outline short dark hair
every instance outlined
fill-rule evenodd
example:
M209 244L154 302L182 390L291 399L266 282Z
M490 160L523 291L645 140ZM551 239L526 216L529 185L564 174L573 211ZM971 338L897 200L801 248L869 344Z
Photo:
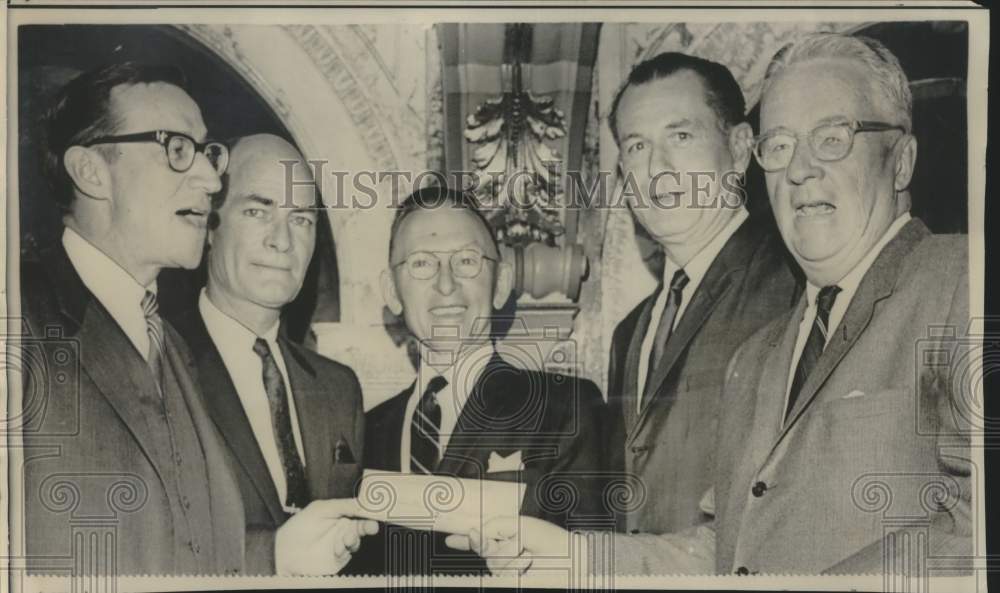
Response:
M690 71L698 75L703 83L709 107L715 112L719 127L724 130L745 121L745 101L742 90L729 69L722 64L694 56L676 52L664 52L635 66L625 83L618 91L612 103L609 119L609 123L616 145L619 141L619 136L616 117L621 99L628 88L661 79L682 71Z
M179 68L169 65L152 65L133 62L124 62L101 66L81 74L65 85L56 95L51 106L44 116L43 168L47 177L53 185L54 196L58 203L66 209L73 201L73 183L64 166L63 159L66 150L75 145L81 145L102 136L115 134L122 124L119 114L114 113L110 105L110 96L112 89L120 85L128 85L159 82L171 84L187 90L186 78Z
M441 186L430 186L415 191L408 196L396 210L390 230L389 257L391 261L396 235L401 224L412 213L422 210L431 210L444 207L460 208L472 212L488 232L495 251L499 254L499 246L492 226L481 211L475 198L471 193Z

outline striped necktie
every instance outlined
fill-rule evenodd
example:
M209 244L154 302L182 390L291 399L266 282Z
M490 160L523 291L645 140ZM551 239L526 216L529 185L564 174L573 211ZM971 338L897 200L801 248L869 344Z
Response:
M433 473L442 457L442 453L440 441L441 408L435 395L447 386L448 381L439 375L431 379L414 412L411 427L410 469L412 473L429 474Z
M793 408L800 392L805 382L815 367L827 343L829 317L837 296L841 289L835 285L824 287L819 291L816 301L817 312L810 332L797 365L789 395L785 413L786 418Z
M156 294L147 290L141 302L141 306L146 320L147 333L149 340L149 347L147 361L152 371L157 386L162 388L162 368L165 348L162 321L158 313L158 304Z

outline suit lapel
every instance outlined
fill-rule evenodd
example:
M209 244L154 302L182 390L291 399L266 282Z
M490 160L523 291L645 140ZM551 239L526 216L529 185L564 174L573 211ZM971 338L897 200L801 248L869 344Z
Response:
M487 465L489 453L499 448L507 439L499 435L491 420L512 417L523 405L523 398L530 393L530 386L518 384L518 379L524 374L507 363L494 351L490 361L481 373L472 389L459 417L444 456L435 473L454 475L461 477L486 478ZM497 381L503 377L502 385Z
M707 320L712 311L732 284L733 273L745 267L754 251L759 234L750 220L743 223L725 244L710 266L669 338L662 358L652 375L646 379L653 388L647 401L643 401L642 409L635 425L629 436L633 438L639 431L654 400L663 397L673 397L673 390L664 389L664 384L688 345Z
M331 477L335 443L331 433L342 419L332 417L333 411L326 404L322 395L330 386L319 385L315 369L284 338L278 338L289 377L289 381L296 408L296 414L304 448L306 472L312 499L324 498Z
M911 220L900 230L898 235L886 245L864 276L841 321L819 359L816 367L807 379L783 429L781 436L787 433L814 399L822 386L870 323L874 315L877 304L891 295L898 279L900 262L929 232L920 220Z
M91 378L98 390L116 412L162 481L162 468L154 451L150 450L142 437L150 432L145 415L139 405L144 401L156 401L160 396L147 363L109 313L86 288L62 247L60 243L43 257L47 267L53 273L61 313L76 326L78 341L86 346L81 348L80 364L83 371Z
M406 389L389 400L381 404L366 414L365 445L364 457L366 468L388 471L402 471L402 465L400 457L406 405L415 387L415 382Z
M640 365L646 361L640 361L642 343L649 325L652 310L659 292L657 290L639 305L640 312L635 323L627 334L630 338L627 346L621 393L621 402L625 424L626 436L631 434L638 418L637 401L639 397L638 374Z
M285 516L278 494L239 396L218 350L209 335L199 311L191 311L190 330L185 333L198 360L199 376L209 413L226 442L268 509L275 523L281 523Z

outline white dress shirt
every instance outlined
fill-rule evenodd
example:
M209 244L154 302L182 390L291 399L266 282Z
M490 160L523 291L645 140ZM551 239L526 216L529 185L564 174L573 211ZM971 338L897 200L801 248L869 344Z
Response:
M880 239L858 263L855 267L836 283L840 289L834 301L827 325L827 343L836 330L861 282L874 261L882 250L911 218L907 211L893 222ZM806 288L807 305L799 326L789 374L786 383L785 404L783 409L787 409L792 380L800 358L813 325L817 312L816 301L820 288L807 281Z
M479 377L495 353L491 342L461 357L459 361L440 372L432 366L422 363L413 392L408 400L404 416L402 436L400 447L400 468L403 473L410 473L410 452L412 419L416 408L431 379L440 376L447 380L447 385L437 395L437 401L441 408L441 425L439 431L441 451L445 451L463 408Z
M217 308L203 288L199 300L199 309L209 334L219 352L235 388L282 504L287 512L295 510L284 506L287 496L287 483L272 422L270 406L263 380L263 360L252 350L258 337L266 341L281 373L286 392L294 440L301 460L305 467L305 457L295 404L287 371L280 348L276 340L279 324L277 323L262 336L258 336L243 325ZM216 394L206 393L205 397L212 397Z
M62 235L62 243L69 259L86 287L107 310L144 359L148 360L150 346L145 315L142 308L142 301L147 290L156 293L157 287L155 280L148 286L143 287L121 266L71 228L66 227Z
M673 321L672 329L676 328L692 297L712 264L727 242L748 217L748 211L742 207L730 222L683 267L689 281L682 292L681 302ZM647 379L648 362L656 332L665 308L670 285L674 274L680 267L667 257L664 266L662 284L663 288L654 303L646 333L641 345L639 361L637 409L642 410L642 397Z

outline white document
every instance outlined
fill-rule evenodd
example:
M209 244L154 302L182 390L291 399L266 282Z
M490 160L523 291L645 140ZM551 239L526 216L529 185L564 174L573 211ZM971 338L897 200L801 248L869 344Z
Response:
M365 470L358 497L363 517L423 530L433 530L447 533L466 534L473 528L480 529L483 524L495 517L519 515L525 488L525 483L468 479L446 476Z

